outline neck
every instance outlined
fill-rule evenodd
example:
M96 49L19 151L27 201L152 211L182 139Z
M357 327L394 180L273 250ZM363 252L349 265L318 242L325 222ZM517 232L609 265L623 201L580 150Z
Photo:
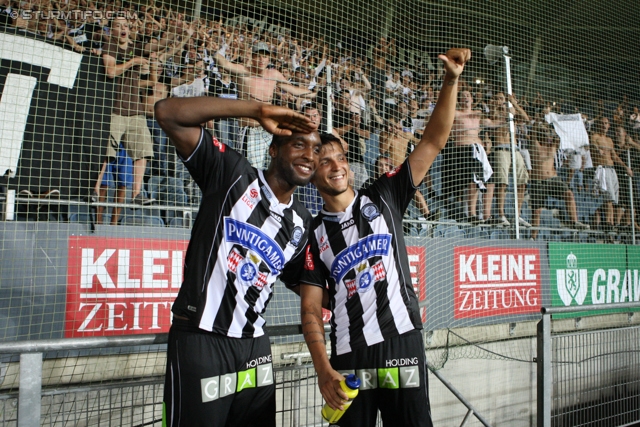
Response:
M296 186L291 184L278 175L270 168L264 172L264 176L269 186L280 203L287 204L290 202L292 196Z
M335 195L329 195L325 193L321 192L320 193L325 204L324 207L326 211L335 213L340 212L345 212L347 208L352 202L355 197L355 192L350 185L347 190L341 194Z

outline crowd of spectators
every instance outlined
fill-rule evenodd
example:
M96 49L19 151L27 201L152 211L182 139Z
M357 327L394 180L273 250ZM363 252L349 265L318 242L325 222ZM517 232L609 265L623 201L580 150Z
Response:
M361 50L310 35L294 34L282 27L251 26L242 20L219 17L193 19L162 4L135 5L117 0L105 4L86 0L0 0L0 23L65 44L76 52L102 57L106 76L116 82L111 128L102 170L96 181L92 202L106 201L107 189L115 186L114 202L159 207L197 205L198 192L153 116L153 104L164 97L211 96L257 100L291 107L318 121L321 131L330 130L342 140L348 154L355 189L369 184L376 176L402 163L417 144L433 110L442 82L442 72L419 61L402 62L394 38L380 37ZM629 180L640 164L640 112L625 98L612 106L581 93L568 100L508 96L490 84L468 79L461 82L459 107L449 143L418 190L409 216L417 221L418 234L430 224L448 221L467 226L511 228L516 218L523 229L535 228L527 235L535 239L547 208L563 227L576 230L598 229L607 232L629 231L633 227L640 228L632 219ZM220 141L244 153L256 167L264 167L270 137L253 124L231 118L206 124ZM317 193L311 184L296 193L314 215L321 207ZM517 142L515 171L510 170L512 159L508 113L514 116ZM513 203L513 173L517 178L518 203ZM110 222L117 225L121 213L114 207ZM103 221L101 208L96 219Z

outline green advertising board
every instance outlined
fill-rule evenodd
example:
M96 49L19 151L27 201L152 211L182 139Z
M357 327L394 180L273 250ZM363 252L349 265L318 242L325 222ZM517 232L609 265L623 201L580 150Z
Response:
M615 303L634 302L640 301L640 248L634 246L616 245L594 245L559 243L549 243L550 280L552 301L552 306L556 307L575 306L586 306ZM632 311L627 308L573 313L553 316L557 318L613 313Z

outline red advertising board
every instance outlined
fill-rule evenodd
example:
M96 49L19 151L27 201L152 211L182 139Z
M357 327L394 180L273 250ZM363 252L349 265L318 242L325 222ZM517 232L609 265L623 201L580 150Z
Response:
M425 247L413 246L408 246L407 248L410 270L410 274L414 290L420 302L425 301L426 297L426 251ZM426 307L421 308L422 322L426 323Z
M69 245L65 337L80 337L155 333L168 332L171 319L170 311L183 279L183 266L188 240L176 240L125 238L105 238L70 236Z
M538 248L487 247L461 246L454 248L454 318L473 318L515 314L538 313L541 306L541 292L540 253Z

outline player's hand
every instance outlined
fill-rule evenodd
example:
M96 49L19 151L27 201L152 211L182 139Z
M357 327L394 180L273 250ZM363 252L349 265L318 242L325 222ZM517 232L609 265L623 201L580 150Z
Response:
M288 136L295 132L309 133L317 130L317 125L313 123L310 119L288 108L265 104L260 109L259 115L256 119L266 131L275 135Z
M318 372L318 386L323 397L329 406L335 410L343 410L343 403L349 398L341 388L340 383L345 378L334 369L330 369L325 372Z
M438 57L443 63L445 72L447 76L453 78L457 78L462 72L466 63L471 57L471 50L466 48L454 48L449 50L444 54L439 55Z

